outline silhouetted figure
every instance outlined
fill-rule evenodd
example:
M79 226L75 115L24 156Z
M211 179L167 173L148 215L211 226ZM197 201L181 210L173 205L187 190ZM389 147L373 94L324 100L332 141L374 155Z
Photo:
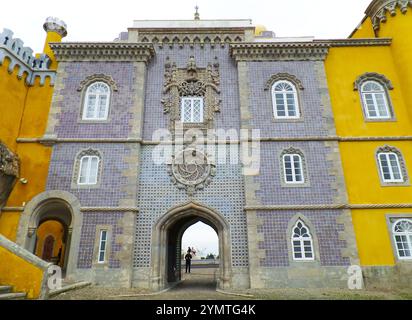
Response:
M191 263L192 255L188 252L185 257L186 265L186 273L190 273L191 271Z
M57 260L56 265L59 265L61 261L62 251L62 247L60 247L57 257Z
M192 252L192 250L189 246L187 252L189 254L193 253Z

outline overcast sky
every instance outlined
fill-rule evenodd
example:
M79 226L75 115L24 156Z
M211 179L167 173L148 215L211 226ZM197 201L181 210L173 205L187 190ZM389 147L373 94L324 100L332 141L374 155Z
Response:
M200 222L187 229L183 236L182 241L182 250L186 252L188 247L194 247L197 251L197 257L205 256L210 253L217 255L218 253L218 237L216 232L209 226L201 222Z
M201 19L252 19L254 24L262 24L281 37L288 36L314 36L318 38L345 38L354 30L364 16L364 12L371 0L295 0L291 1L279 0L178 0L174 1L168 0L73 0L69 1L43 0L36 2L24 0L9 3L6 9L0 11L0 28L7 28L13 30L16 37L21 39L36 52L42 51L45 35L42 26L47 16L55 16L65 21L68 26L68 35L65 41L112 41L121 32L132 26L133 20L168 19L193 19L194 5L199 4Z

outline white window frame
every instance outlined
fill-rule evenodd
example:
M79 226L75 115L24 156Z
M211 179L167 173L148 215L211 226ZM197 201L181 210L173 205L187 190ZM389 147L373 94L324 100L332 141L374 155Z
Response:
M99 264L102 264L106 263L106 258L108 243L109 234L108 230L104 229L102 229L100 230L99 241L99 246L97 259ZM106 236L104 240L103 239L103 234L104 232ZM101 259L101 255L103 252L103 260ZM104 242L104 247L102 250L103 244Z
M181 100L181 122L184 123L192 123L190 124L199 123L203 123L204 121L204 97L194 96L192 97L182 97ZM200 116L201 118L199 122L195 121L194 120L194 104L195 100L199 100L201 104ZM191 104L191 117L190 121L184 121L185 109L185 102L190 100Z
M391 109L389 103L389 99L388 94L384 86L380 83L373 80L369 80L362 83L361 88L361 93L363 109L367 119L374 120L385 120L392 119ZM388 116L384 116L380 115L380 111L378 107L377 98L377 94L382 94L384 99L383 99L387 115ZM376 116L371 116L369 108L367 102L366 95L368 94L372 95L373 105ZM382 89L378 91L364 91L364 87L369 83L373 83L379 86Z
M299 219L293 227L292 230L291 237L292 253L292 257L294 261L315 261L314 241L309 227L300 219ZM307 238L301 236L298 238L294 238L295 232L294 233L295 228L297 228L299 223L301 223L303 228L307 228L307 234L310 236ZM297 259L296 255L297 251L295 251L295 246L294 242L299 240L299 246L301 251L302 257ZM310 243L310 252L312 255L312 257L306 257L306 254L304 241L309 241Z
M97 156L86 155L86 156L81 157L79 164L79 168L78 177L77 181L78 185L96 185L98 181L99 172L100 166L100 158ZM92 167L93 159L97 159L97 162L96 175L92 181L91 171ZM86 177L85 182L81 182L82 172L83 167L84 163L87 159L87 164L86 173L85 177Z
M412 260L412 232L399 232L395 231L397 225L402 222L407 222L412 223L412 219L401 219L399 220L398 220L394 223L392 231L393 235L393 239L398 259L401 260ZM409 246L410 256L405 257L401 257L400 255L400 251L398 246L398 242L396 238L396 236L404 236L406 237L408 246Z
M272 97L273 111L275 119L297 119L301 118L299 101L298 96L297 88L296 87L292 82L285 80L279 80L274 83L272 87ZM276 94L282 94L284 103L285 105L285 116L280 116L278 113L278 107L277 103ZM292 93L294 98L295 110L295 116L290 116L289 113L288 105L287 100L287 96L285 95ZM294 91L276 91L276 86L280 84L281 83L285 83L292 87Z
M283 163L283 167L284 181L287 184L296 184L294 185L301 184L305 184L305 178L303 164L303 160L301 155L297 154L287 153L289 154L284 154L282 158ZM287 177L286 166L286 157L291 157L291 165L292 175L293 181L288 181ZM296 155L299 159L299 162L302 180L303 181L297 181L296 178L296 170L294 158Z
M401 161L396 153L392 152L379 152L377 156L378 156L379 169L381 174L382 180L385 183L401 183L405 182L405 178L402 171ZM395 179L394 177L394 173L392 165L390 159L390 155L394 155L396 159L398 168L400 175L400 179ZM389 173L391 177L390 179L386 179L385 176L383 169L381 157L383 155L384 155L388 164Z
M84 101L83 110L82 120L89 121L104 121L108 119L109 109L110 108L111 90L110 86L106 83L101 81L97 81L99 82L94 82L90 84L87 88ZM94 85L104 85L107 89L108 90L107 94L103 94L107 97L106 98L105 112L103 117L99 117L99 105L100 97L104 95L101 94L93 94L96 95L95 103L93 112L93 116L91 117L88 116L88 109L89 99L91 94L90 92Z

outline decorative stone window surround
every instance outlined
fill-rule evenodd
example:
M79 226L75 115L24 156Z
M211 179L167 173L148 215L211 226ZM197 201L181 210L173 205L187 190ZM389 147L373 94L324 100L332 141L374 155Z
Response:
M410 213L404 213L400 214L390 213L386 215L386 220L387 226L391 241L394 258L397 264L408 264L408 265L412 264L412 259L400 259L398 253L398 249L396 244L394 235L393 230L394 230L394 226L398 221L403 220L408 220L412 221L412 212Z
M112 237L113 235L112 230L112 226L110 225L97 225L96 227L96 231L93 250L93 264L92 262L93 267L98 268L107 268L109 265L112 248L111 247ZM106 230L107 232L106 246L105 257L105 262L103 263L99 263L98 261L99 257L100 239L100 234L102 230Z
M397 121L395 115L393 105L389 91L394 89L392 82L385 76L381 74L372 72L367 72L357 78L354 83L354 90L359 92L360 101L365 122L391 122ZM385 91L389 112L391 116L390 118L386 119L373 118L369 118L366 109L367 107L364 101L362 91L362 85L369 81L374 81L382 85Z
M103 162L102 153L98 150L90 148L89 149L80 151L76 156L75 159L73 170L73 174L71 186L71 189L96 189L100 188L101 184L102 175L103 169ZM96 156L100 158L97 179L97 183L93 185L79 185L78 182L79 175L80 171L80 167L81 159L85 156Z
M282 150L278 158L280 161L280 172L281 186L285 188L305 188L310 187L309 175L308 175L305 155L302 151L293 147L290 147L290 148ZM301 157L302 165L302 172L304 180L304 182L302 183L287 183L285 180L285 176L284 172L285 172L283 157L289 154L296 154L300 156Z
M113 99L113 95L116 91L117 94L119 90L117 84L114 80L110 75L100 74L94 74L89 76L82 81L81 81L76 91L81 92L81 97L80 101L81 101L80 111L78 115L78 123L109 123L111 119L111 112ZM87 92L88 88L96 82L102 82L108 85L110 90L108 106L107 119L103 120L83 119L83 113L85 112L85 108L87 108L86 104L86 100Z
M409 175L408 177L408 172L404 158L401 152L398 148L386 145L386 146L378 148L375 154L375 158L377 166L377 168L382 187L386 187L403 186L405 187L410 186ZM382 175L382 171L380 166L379 155L381 153L394 153L397 155L399 162L400 168L403 178L404 182L386 182L383 177Z

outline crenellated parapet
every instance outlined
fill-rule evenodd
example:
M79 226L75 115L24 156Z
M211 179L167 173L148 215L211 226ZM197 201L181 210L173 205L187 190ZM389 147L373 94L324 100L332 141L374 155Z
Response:
M409 8L412 8L412 0L374 0L367 9L365 13L369 16L372 21L374 30L376 31L380 29L380 24L387 22L387 12L392 16L396 16L398 7L402 13L405 14Z
M17 78L22 79L26 74L26 83L30 86L34 85L36 78L40 78L40 85L44 85L46 78L50 77L50 84L53 85L55 80L56 72L49 69L51 61L49 57L45 54L41 54L39 57L35 57L31 48L24 46L24 42L18 38L13 38L13 32L8 29L3 29L3 31L0 35L0 65L2 65L7 57L10 61L8 68L9 73L12 73L15 68L18 67Z

